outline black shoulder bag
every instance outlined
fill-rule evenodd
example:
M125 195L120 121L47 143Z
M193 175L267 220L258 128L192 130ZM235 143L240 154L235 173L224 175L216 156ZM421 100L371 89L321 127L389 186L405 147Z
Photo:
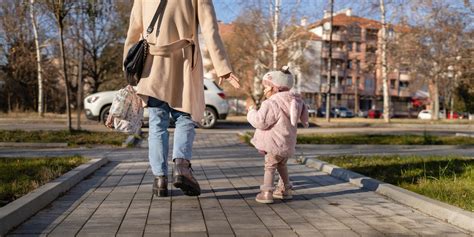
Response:
M128 84L133 86L137 85L140 80L143 69L149 50L149 46L147 40L148 35L150 35L153 31L154 26L157 20L159 15L161 14L160 20L158 24L157 31L159 35L161 22L163 14L167 1L168 0L161 0L159 5L150 24L147 29L147 34L143 39L139 41L130 48L124 61L124 66L126 77Z

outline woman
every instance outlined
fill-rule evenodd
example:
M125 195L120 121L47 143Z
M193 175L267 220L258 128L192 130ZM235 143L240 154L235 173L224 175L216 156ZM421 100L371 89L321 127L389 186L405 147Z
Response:
M200 195L200 188L191 171L192 146L195 134L194 128L195 122L200 121L203 115L205 106L204 99L203 70L197 32L199 25L221 84L224 79L239 89L239 79L233 74L218 31L217 22L212 0L174 0L170 1L162 0L135 0L133 6L130 19L130 24L124 49L125 57L130 47L146 35L146 29L150 23L161 1L165 4L164 11L159 18L152 33L147 36L147 41L150 45L149 52L141 77L137 87L137 92L143 100L149 111L149 160L154 176L153 193L158 196L168 196L167 186L168 128L170 114L176 122L172 158L174 163L173 172L173 185L183 191L185 195L195 196Z

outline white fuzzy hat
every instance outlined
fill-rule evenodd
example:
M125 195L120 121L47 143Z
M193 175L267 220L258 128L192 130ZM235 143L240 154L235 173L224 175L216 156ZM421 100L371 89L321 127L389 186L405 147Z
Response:
M294 81L293 76L290 72L288 66L283 66L281 70L277 71L271 71L267 73L263 76L263 79L262 84L264 85L278 88L278 90L282 91L286 91L291 89L293 87Z

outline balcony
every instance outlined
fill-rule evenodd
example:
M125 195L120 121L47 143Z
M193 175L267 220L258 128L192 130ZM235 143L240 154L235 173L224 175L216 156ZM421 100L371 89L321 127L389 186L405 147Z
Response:
M399 93L399 96L402 97L411 97L411 94L409 90L405 89L401 89Z
M344 75L344 71L343 69L339 69L339 70L335 68L335 66L334 64L331 75L333 76L331 77L335 77L337 73L338 77L342 77ZM327 68L323 68L325 69L322 69L321 74L326 78L327 78L328 72Z
M346 59L348 53L341 49L333 48L332 51L332 58L335 59ZM325 48L322 51L322 58L329 58L329 49Z
M400 74L399 78L400 76L400 81L409 81L410 80L410 76L407 74Z
M344 33L342 32L333 32L332 36L332 40L335 41L344 41ZM327 41L329 41L330 40L330 36L329 32L323 32L322 39L322 40Z
M342 86L340 84L339 87L335 87L334 81L331 85L331 93L334 94L343 94L344 92L344 90ZM327 83L322 83L321 86L321 92L323 93L327 93L329 89L329 88Z

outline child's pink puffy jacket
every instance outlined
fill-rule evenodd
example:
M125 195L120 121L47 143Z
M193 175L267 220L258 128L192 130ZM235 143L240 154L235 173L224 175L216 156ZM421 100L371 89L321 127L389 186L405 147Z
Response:
M251 142L258 150L285 157L292 157L295 151L297 124L299 118L305 127L308 127L308 112L306 106L300 96L291 92L278 92L262 103L260 108L258 111L254 109L250 110L247 115L247 119L252 126L257 129Z

